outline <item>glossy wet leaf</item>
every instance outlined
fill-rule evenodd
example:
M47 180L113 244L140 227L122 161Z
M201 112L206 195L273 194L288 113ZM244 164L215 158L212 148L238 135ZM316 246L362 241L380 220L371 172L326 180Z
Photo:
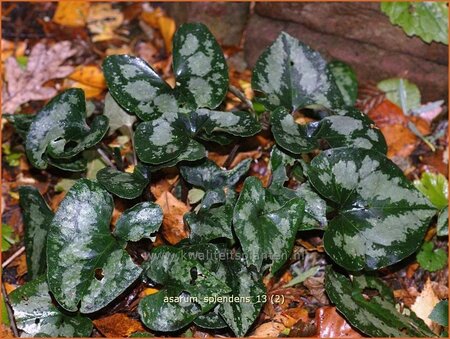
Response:
M202 109L196 111L208 117L208 120L204 123L202 127L207 134L210 135L215 132L221 132L233 135L235 136L246 137L254 135L261 130L261 124L248 112L241 111L227 112Z
M3 114L3 117L9 122L13 125L16 131L22 139L26 140L26 136L27 136L30 126L36 115L34 114Z
M126 210L119 218L115 226L113 234L119 238L126 241L138 241L143 238L147 238L151 239L156 231L158 231L163 219L163 213L159 205L152 202L143 202L137 204L131 208Z
M341 93L344 103L348 106L352 106L355 104L358 94L358 84L355 72L349 65L343 62L336 60L332 61L327 66L333 75L336 83Z
M204 24L196 23L188 23L180 26L173 38L173 65L175 77L178 84L176 90L179 101L191 109L200 107L215 108L222 102L228 90L228 68L222 50L212 34Z
M254 265L260 271L264 258L269 258L272 262L271 272L276 272L288 258L292 249L296 234L303 217L304 211L304 201L299 198L293 198L287 202L278 209L272 210L266 200L270 196L263 187L261 181L255 177L249 177L245 180L244 185L234 209L233 222L235 232L241 244L243 251L246 256L248 265Z
M111 167L106 167L98 171L96 177L99 183L110 192L122 198L129 199L133 199L139 197L149 182L147 170L143 165L137 165L134 169L133 173L123 172Z
M445 3L435 2L383 2L381 5L381 9L389 18L392 23L401 26L408 36L416 35L426 42L429 43L433 41L440 42L448 45L448 8Z
M410 316L403 315L397 311L392 293L389 288L378 279L372 276L368 275L353 276L353 280L348 279L346 276L336 272L330 267L326 267L325 286L328 296L338 309L352 325L367 335L374 337L435 337L434 333L430 331L423 321L417 317L411 312ZM376 290L377 295L366 298L362 295L367 290Z
M75 313L68 313L63 311L53 304L45 277L45 274L29 282L13 291L9 296L14 313L17 328L23 331L22 336L29 337L89 337L93 327L90 319Z
M170 161L176 158L186 150L190 139L185 126L176 114L165 114L159 118L139 124L134 135L134 141L136 152L140 160L147 163L156 165Z
M84 94L81 89L68 89L54 98L40 111L32 122L26 140L26 150L27 156L32 165L37 168L42 169L46 168L48 164L48 156L50 155L54 158L69 158L94 145L100 141L108 129L108 119L104 116L96 116L89 127L85 122L86 114L86 108Z
M438 248L434 248L433 242L425 242L422 246L416 257L419 264L422 268L428 271L433 272L443 269L446 265L448 261L448 256L445 250Z
M173 94L170 86L143 60L139 58L127 55L113 55L107 57L103 63L103 69L108 88L113 98L123 107L128 111L135 114L142 120L147 121L154 119L168 112L177 112L178 108L178 103Z
M46 266L46 245L48 228L54 214L36 188L31 186L21 186L19 189L20 203L24 223L25 239L27 266L30 279L33 279L45 272Z
M208 312L203 315L199 315L195 320L194 323L198 326L208 329L222 329L227 327L228 326L224 319L223 319L219 313L220 304L218 304L215 308Z
M417 250L421 243L430 221L435 211L425 198L407 179L399 168L382 154L374 151L352 148L338 148L325 151L313 159L308 170L308 179L317 191L332 202L336 209L336 215L329 223L324 236L325 250L336 263L350 271L373 270L393 264L405 258Z
M204 298L222 295L230 291L229 287L217 278L196 259L186 256L182 248L159 246L152 251L150 260L146 265L147 269L146 276L154 282L164 287L160 291L142 299L139 305L139 313L144 324L149 328L153 330L165 332L178 330L188 325L199 315L207 312L213 308L215 303L207 302ZM181 297L181 300L169 298ZM188 299L193 297L197 299Z
M67 159L63 158L59 159L48 158L47 161L51 166L70 172L82 172L86 171L87 167L87 159L80 155L75 156L75 157Z
M153 172L165 168L172 167L181 162L185 161L187 162L191 162L199 160L206 157L206 150L204 146L200 143L192 139L190 139L186 149L183 151L175 158L166 162L156 165L152 165L149 170Z
M224 269L222 278L232 290L230 295L241 300L236 302L225 302L220 305L219 313L230 327L236 336L243 337L248 331L257 318L261 310L266 292L265 287L259 274L246 267L242 261L236 259L223 262Z
M342 95L325 61L320 54L283 31L278 37L260 56L253 70L252 87L255 91L261 92L265 95L256 99L262 103L271 111L281 106L291 112L301 108L317 105L331 109L339 108L344 105Z
M68 311L76 311L81 301L80 312L85 313L94 312L104 307L112 301L137 279L141 272L141 268L134 264L129 255L110 233L110 223L113 210L113 200L110 194L98 184L86 179L81 179L74 184L61 203L49 227L47 246L47 258L48 270L47 275L49 287L59 304Z

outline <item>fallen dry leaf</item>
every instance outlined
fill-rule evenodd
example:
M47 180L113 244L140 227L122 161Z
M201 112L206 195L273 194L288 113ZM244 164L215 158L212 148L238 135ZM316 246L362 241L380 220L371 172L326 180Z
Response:
M12 56L17 57L23 56L25 53L27 45L27 43L23 41L14 42L2 39L1 42L1 61L3 62L8 58Z
M124 20L124 15L120 10L112 8L111 3L96 3L90 7L87 19L87 24L89 31L93 34L92 41L95 42L105 41L115 39L123 39L115 33L115 30L121 26Z
M109 316L94 320L93 321L96 328L106 337L128 337L132 334L136 332L146 331L145 330L139 321L131 318L123 313L116 313Z
M306 308L300 307L296 307L294 308L290 308L282 312L275 317L274 320L275 321L281 322L286 328L292 328L296 323L301 322L307 323L309 320L308 314L308 310Z
M8 339L10 338L14 338L14 336L10 328L7 326L3 324L0 324L0 338Z
M84 27L86 23L86 19L89 11L90 3L86 1L62 1L58 3L53 19L54 22L61 25L71 27Z
M2 93L2 109L3 113L14 113L19 106L27 102L34 100L46 100L51 98L57 94L57 90L53 88L43 86L44 83L52 79L63 78L69 75L73 70L73 66L62 66L65 61L76 53L76 49L72 49L70 41L64 41L55 44L47 49L44 43L39 43L34 46L29 56L27 65L25 70L21 69L16 59L12 57L8 58L5 62L5 78L6 84L3 88Z
M11 262L10 267L16 267L16 273L17 277L21 277L25 275L26 274L28 270L26 260L26 256L24 252L23 254L16 258Z
M316 322L317 330L316 337L321 338L358 338L363 336L354 330L341 315L337 312L335 307L328 306L324 306L317 309L316 314Z
M415 312L416 315L420 318L430 327L432 327L432 321L429 316L436 305L439 301L439 299L436 295L433 289L430 279L429 278L426 282L424 287L422 291L417 297L414 303L411 307L411 310Z
M99 66L93 65L84 65L76 68L72 74L70 74L69 79L65 83L65 87L76 88L80 88L84 90L87 99L99 96L106 88L106 82L102 71Z
M285 330L285 326L281 323L275 322L271 321L273 322L269 322L262 324L255 329L250 335L250 337L278 337L281 332Z
M172 171L169 169L165 169L164 172L164 177L158 180L152 182L150 186L150 190L153 195L156 199L159 199L163 193L167 191L171 191L179 179L179 175L177 171Z
M165 44L166 52L170 53L172 49L172 40L176 29L176 25L174 20L166 15L161 8L157 8L152 11L145 11L140 15L141 20L153 28L158 29L162 36Z
M174 197L171 193L166 191L162 193L160 197L155 201L162 209L164 215L162 225L162 233L164 237L170 244L174 245L183 239L188 238L188 232L184 224L183 215L189 211L188 206L181 201Z

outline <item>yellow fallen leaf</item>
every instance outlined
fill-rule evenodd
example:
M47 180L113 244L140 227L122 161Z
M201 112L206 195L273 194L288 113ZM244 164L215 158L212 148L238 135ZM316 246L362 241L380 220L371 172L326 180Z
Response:
M104 89L102 88L94 87L77 81L69 80L71 79L66 79L63 84L64 89L65 88L79 88L83 90L85 94L86 99L94 98L97 97L103 93Z
M131 54L133 53L129 45L123 45L120 47L111 47L105 50L106 55L124 54Z
M158 292L159 292L159 290L154 288L147 288L145 289L140 293L140 297L143 297L154 294Z
M25 52L27 46L26 42L22 41L17 42L17 43L10 41L2 39L1 42L1 60L2 62L11 56L17 57L22 56L26 53Z
M432 287L430 279L428 279L425 284L424 288L411 307L411 310L415 312L416 315L420 318L430 327L432 327L432 321L429 316L436 305L439 301L439 299L436 295Z
M89 11L90 3L86 1L59 1L55 13L53 17L53 21L58 24L65 26L74 27L82 27L86 24L86 20Z
M120 10L114 9L110 3L96 3L91 6L88 14L87 21L87 25L90 32L94 35L91 41L95 42L111 40L117 38L121 38L115 34L115 30L121 26L124 20L124 15Z
M175 21L171 18L166 16L163 11L159 7L153 11L149 12L149 11L141 13L141 20L142 20L153 28L159 30L163 38L165 45L166 50L169 54L172 49L172 41L174 33L175 33L176 27Z
M106 89L106 84L105 79L103 73L99 67L94 65L89 65L85 66L81 66L77 67L74 71L69 77L69 79L88 85L92 87L96 87L102 89Z

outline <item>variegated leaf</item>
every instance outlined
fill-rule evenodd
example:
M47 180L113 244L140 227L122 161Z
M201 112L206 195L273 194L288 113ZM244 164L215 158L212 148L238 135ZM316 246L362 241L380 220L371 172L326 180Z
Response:
M152 172L165 168L172 167L176 165L180 162L191 162L199 160L206 156L206 150L204 146L200 143L194 140L195 139L190 139L186 149L179 155L174 159L170 160L167 162L157 165L152 165L149 170Z
M250 113L241 111L231 112L226 112L203 109L196 110L199 115L205 115L209 118L203 125L202 127L205 132L210 135L215 132L221 132L242 137L248 137L257 134L261 129L261 125Z
M352 106L355 104L358 94L358 84L355 72L353 70L350 66L341 61L335 60L327 64L328 68L333 75L336 83L341 93L344 103L348 106Z
M133 199L139 197L149 182L148 172L146 168L139 163L134 169L133 173L123 172L111 167L106 167L99 170L96 175L98 182L110 192L122 198L129 199Z

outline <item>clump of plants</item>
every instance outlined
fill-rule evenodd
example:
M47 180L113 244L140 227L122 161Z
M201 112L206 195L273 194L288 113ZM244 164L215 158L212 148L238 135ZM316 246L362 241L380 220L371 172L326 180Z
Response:
M220 46L203 24L185 24L176 32L173 43L173 72L177 82L173 89L144 60L126 55L115 55L105 58L103 69L109 90L108 105L116 105L134 117L129 125L138 162L131 173L111 166L98 171L97 180L79 179L69 191L54 214L37 190L31 187L22 187L19 192L26 230L26 252L31 280L10 295L18 327L28 336L90 336L92 329L90 316L113 302L139 279L158 291L141 299L138 308L141 322L151 331L161 334L178 331L193 323L205 329L229 329L237 336L247 335L267 298L262 276L278 274L289 259L297 236L308 230L320 230L330 265L326 269L325 285L328 297L351 324L367 335L382 337L426 337L435 336L415 314L398 313L391 290L376 277L376 271L405 259L420 248L431 219L438 211L405 177L400 169L386 157L386 144L382 134L368 117L354 108L356 90L347 66L339 62L327 63L320 54L284 32L261 55L253 71L252 86L256 96L249 111L222 111L222 104L229 87L228 68ZM8 117L24 140L28 159L35 168L55 167L67 171L86 171L86 150L95 148L116 118L99 113L87 119L84 93L79 89L69 89L58 95L34 116L16 114ZM129 244L154 241L163 219L163 211L144 193L158 170L176 166L187 186L200 192L194 209L183 216L190 232L188 237L176 245L147 246L148 259L144 261L129 251ZM257 177L247 176L251 160L246 160L229 170L220 167L206 157L211 144L233 145L261 132L261 120L268 115L275 144L272 149L270 161L271 183L265 187ZM112 228L111 221L115 203L120 199L131 199L136 204L123 212ZM294 189L286 186L289 176L295 176L298 182ZM313 122L298 124L298 114L310 117ZM362 295L367 289L377 290L369 299ZM244 181L239 194L234 187ZM116 154L113 164L124 160Z

